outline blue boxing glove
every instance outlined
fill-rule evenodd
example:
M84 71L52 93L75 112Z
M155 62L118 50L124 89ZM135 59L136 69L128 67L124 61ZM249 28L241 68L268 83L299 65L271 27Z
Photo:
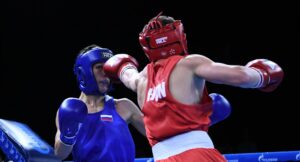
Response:
M211 125L212 125L217 123L225 119L230 115L231 111L231 106L229 102L223 95L215 93L208 94L211 98L213 102L213 111L211 117L210 115Z
M77 98L66 98L62 103L59 108L58 115L60 133L60 140L64 143L68 145L72 145L75 143L77 134L82 124L86 117L88 112L86 104L82 101Z

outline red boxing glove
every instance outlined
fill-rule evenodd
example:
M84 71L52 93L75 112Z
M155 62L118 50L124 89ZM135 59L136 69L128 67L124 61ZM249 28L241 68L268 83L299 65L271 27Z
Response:
M103 67L103 69L106 75L110 78L116 81L117 79L118 81L121 76L123 71L127 69L137 69L138 65L138 63L135 58L127 54L116 54L108 60L106 61Z
M255 59L257 60L250 61L246 66L258 71L261 77L261 81L258 85L257 87L260 88L261 91L268 92L274 91L279 85L283 79L284 73L280 66L274 62L266 59Z

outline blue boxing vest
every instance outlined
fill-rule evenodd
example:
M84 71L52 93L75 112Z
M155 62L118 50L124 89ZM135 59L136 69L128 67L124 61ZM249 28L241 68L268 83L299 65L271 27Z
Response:
M116 110L114 101L112 97L106 95L105 98L104 107L102 111L95 113L88 114L88 115L81 127L80 131L78 133L77 139L72 151L74 162L134 162L135 154L135 148L134 143L127 124L121 117Z

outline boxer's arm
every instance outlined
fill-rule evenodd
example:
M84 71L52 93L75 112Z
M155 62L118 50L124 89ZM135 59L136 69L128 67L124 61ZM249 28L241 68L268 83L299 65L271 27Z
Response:
M134 126L139 132L145 136L146 136L146 132L143 120L143 114L135 103L130 100L126 98L125 98L118 100L116 107L117 106L122 111L126 111L126 114L129 116L127 122L128 122Z
M58 113L57 111L56 118L56 127L57 129L55 137L55 142L54 147L55 155L62 160L67 158L71 152L73 147L72 145L67 145L62 142L61 142L60 138L60 134L58 120Z
M236 65L226 65L228 64L214 62L208 58L204 56L200 55L191 55L189 56L188 56L184 59L183 64L189 68L194 71L195 75L196 75L210 82L218 84L224 84L238 87L247 88L257 88L257 85L261 82L261 78L258 72L253 69L244 66Z
M133 69L127 69L123 71L121 77L120 75L120 79L125 86L135 92L137 92L138 83L139 83L141 76L139 72L135 69L131 68Z
M145 127L143 120L143 114L140 110L137 105L130 100L127 100L126 103L129 106L132 113L130 119L131 124L142 134L145 136L146 136L146 132Z
M123 75L121 81L122 79L123 84L128 88L135 92L137 92L139 86L146 83L147 73L147 65L141 72L133 71L128 70L124 71Z

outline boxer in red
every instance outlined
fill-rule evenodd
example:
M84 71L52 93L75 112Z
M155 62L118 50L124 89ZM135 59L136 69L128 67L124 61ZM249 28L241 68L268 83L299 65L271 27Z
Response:
M205 56L198 54L188 54L186 36L181 21L168 16L159 15L150 20L138 37L144 51L150 62L141 72L137 71L138 62L128 54L118 54L110 58L104 65L104 72L112 78L120 79L125 86L137 93L138 103L144 114L144 120L148 141L152 147L153 157L156 162L224 162L226 160L214 146L212 141L207 132L211 123L210 116L212 113L212 101L208 94L206 87L206 82L208 82L244 88L256 88L266 92L270 92L276 89L283 79L283 72L280 66L274 62L266 59L258 59L251 61L244 66L240 65L229 65L222 63L215 62Z

